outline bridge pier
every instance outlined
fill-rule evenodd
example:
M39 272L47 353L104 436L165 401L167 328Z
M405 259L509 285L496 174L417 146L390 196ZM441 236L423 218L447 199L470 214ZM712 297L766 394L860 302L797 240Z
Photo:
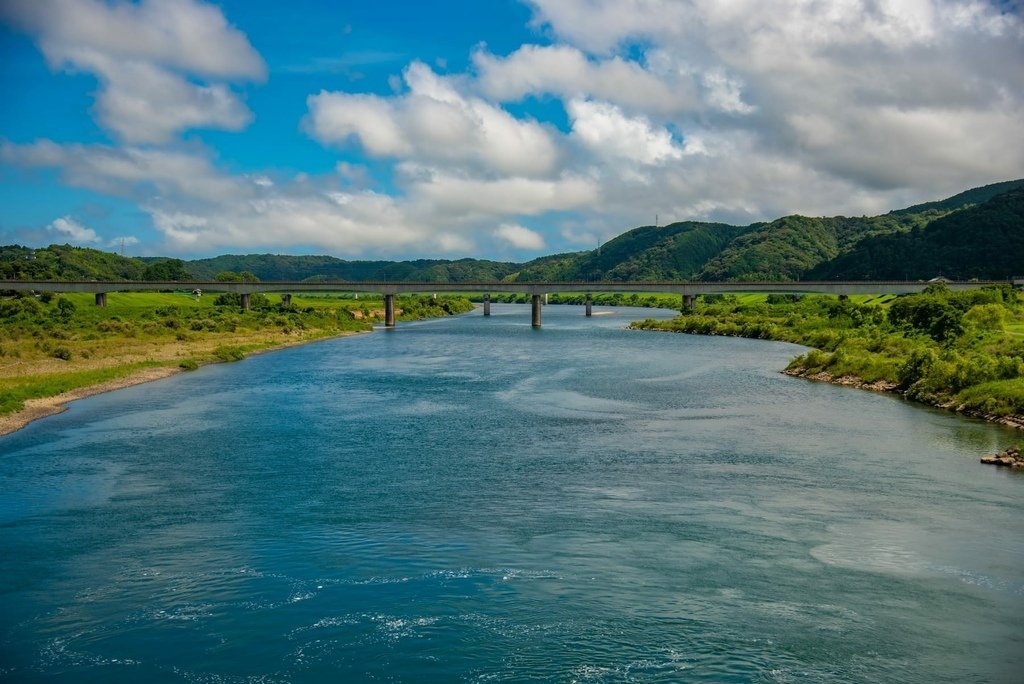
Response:
M107 292L97 292L95 295L95 305L101 307L107 307Z
M592 317L593 298L591 293L586 293L585 310L585 317Z
M490 316L490 311L491 301L490 294L484 294L483 299L483 316Z
M536 328L541 327L542 318L541 309L542 304L541 301L541 295L535 293L532 297L532 326Z
M248 293L240 293L240 299L241 309L244 311L249 311L251 308L251 295Z
M385 327L391 328L395 328L395 308L394 304L395 296L394 294L384 294L385 312Z
M283 294L281 296L282 304L286 307L290 307L292 304L292 294Z
M682 302L681 311L685 313L686 312L695 309L696 295L682 295Z

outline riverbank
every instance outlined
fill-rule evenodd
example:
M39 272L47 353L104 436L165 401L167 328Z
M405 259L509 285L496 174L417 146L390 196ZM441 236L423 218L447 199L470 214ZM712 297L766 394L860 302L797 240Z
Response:
M853 387L864 390L894 394L906 398L905 393L896 382L884 380L876 380L872 382L868 382L856 376L849 375L835 376L825 371L812 372L804 367L798 366L786 368L780 372L786 375L843 386ZM958 406L953 402L938 402L918 401L918 403L940 409L952 411L968 417L976 418L1024 431L1024 415L1020 414L998 415L985 413L968 409L963 406Z
M655 330L776 340L802 344L811 350L793 359L783 372L792 376L896 394L919 403L1024 430L1024 304L1019 293L1007 288L988 288L968 293L954 293L937 286L921 294L856 303L823 296L771 296L758 303L742 303L728 296L702 303L699 307L670 321L641 320L630 325L633 329Z
M0 435L8 434L37 419L63 411L69 401L163 378L210 363L240 360L248 356L324 339L370 331L384 314L373 299L309 298L294 297L291 305L268 299L249 312L211 299L201 300L179 293L111 293L107 307L95 307L83 297L68 295L44 301L28 297L0 300ZM472 309L472 304L463 298L406 297L396 309L401 320L414 320L462 313Z
M356 330L334 334L286 341L268 346L253 346L249 351L237 352L237 358L208 357L193 366L172 360L134 370L130 366L121 368L125 375L107 380L81 386L53 395L24 399L22 409L0 416L0 436L12 433L37 420L64 412L71 402L104 393L159 380L209 364L230 362L251 356L258 355L335 337L344 337L359 334ZM116 373L119 369L115 367L110 370Z

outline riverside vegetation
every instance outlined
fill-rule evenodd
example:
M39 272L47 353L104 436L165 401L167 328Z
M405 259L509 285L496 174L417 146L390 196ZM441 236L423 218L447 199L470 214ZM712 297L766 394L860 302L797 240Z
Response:
M669 321L646 320L633 323L631 328L778 340L807 345L813 349L793 359L786 370L788 374L900 393L913 400L1024 428L1024 304L1019 293L1005 285L955 293L939 283L919 294L845 300L827 296L770 295L763 297L704 296L697 309Z
M126 378L147 369L190 370L209 362L237 360L252 352L338 335L367 331L383 317L383 301L378 297L293 297L289 307L277 296L253 294L251 311L242 311L237 304L237 295L195 297L188 293L109 293L107 307L94 307L92 294L14 296L0 299L0 416L22 410L26 400L55 396L70 391ZM460 297L405 296L396 299L396 314L403 320L458 314L472 309L472 303Z

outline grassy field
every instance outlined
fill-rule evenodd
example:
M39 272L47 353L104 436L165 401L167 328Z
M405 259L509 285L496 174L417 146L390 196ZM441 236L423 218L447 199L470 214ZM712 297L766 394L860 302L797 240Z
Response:
M251 312L209 295L197 298L188 293L108 293L106 307L95 306L92 293L0 299L0 416L21 410L26 400L51 396L132 375L148 369L166 367L190 370L211 362L237 360L252 352L333 336L368 331L383 318L383 298L361 297L357 300L340 297L293 296L291 306L284 306L279 295L254 295ZM395 306L400 320L457 314L472 309L472 304L463 298L398 297Z

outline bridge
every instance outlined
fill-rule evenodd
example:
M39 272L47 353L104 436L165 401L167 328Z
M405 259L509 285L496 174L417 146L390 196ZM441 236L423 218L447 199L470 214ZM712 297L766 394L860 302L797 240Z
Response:
M529 294L532 300L532 325L541 327L542 298L549 293L586 293L585 316L592 316L593 292L668 293L681 295L681 309L693 309L697 295L737 293L832 294L844 297L855 294L908 294L922 291L935 281L863 281L719 282L677 281L664 282L646 281L616 282L470 282L448 283L410 282L267 281L263 282L171 281L48 281L0 280L0 291L9 290L43 292L79 292L94 293L96 306L106 306L106 293L122 291L194 290L238 293L243 309L249 309L251 294L268 292L283 293L283 301L290 303L292 293L339 292L382 294L385 306L385 327L395 327L394 298L398 293L453 292L483 293L483 315L490 316L490 294L495 292ZM951 290L955 291L1010 284L1018 288L1024 287L1024 276L1006 280L994 281L941 281Z

